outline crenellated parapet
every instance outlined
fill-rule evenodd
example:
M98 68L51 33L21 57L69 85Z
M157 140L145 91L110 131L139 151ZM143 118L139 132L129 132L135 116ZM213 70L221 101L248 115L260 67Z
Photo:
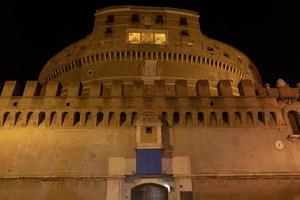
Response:
M46 85L41 87L38 81L28 81L23 91L20 90L21 86L17 81L6 81L2 90L0 100L0 127L51 127L55 128L62 127L66 128L85 127L134 127L134 123L137 116L148 111L156 112L161 117L165 118L169 126L189 127L225 127L230 128L253 127L281 127L286 125L282 109L282 103L289 105L293 102L291 107L298 112L300 108L299 103L299 88L291 88L287 86L278 86L274 88L266 87L255 88L254 84L249 80L242 80L238 85L240 96L234 96L230 80L221 80L217 85L217 96L211 95L209 82L205 80L200 80L192 87L188 85L186 80L177 80L174 85L169 85L160 80L155 81L154 84L146 84L142 81L135 81L130 83L117 80L108 85L96 80L87 88L83 88L81 81L71 81L63 87L58 81L51 81Z

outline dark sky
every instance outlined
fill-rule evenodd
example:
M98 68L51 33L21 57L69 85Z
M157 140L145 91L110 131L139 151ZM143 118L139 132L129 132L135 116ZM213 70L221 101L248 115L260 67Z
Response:
M18 80L22 82L26 80L36 80L44 64L57 52L69 44L82 38L92 31L95 10L107 6L124 4L139 5L166 6L193 10L199 12L202 32L209 37L222 41L239 49L252 59L261 73L264 83L269 83L273 86L278 78L283 78L292 86L299 82L300 62L300 3L285 1L266 0L256 1L245 0L241 1L203 0L186 0L182 1L168 0L135 0L120 1L115 0L73 1L64 0L58 1L53 0L31 1L10 1L10 3L1 3L0 21L1 25L1 51L0 55L1 63L0 80Z

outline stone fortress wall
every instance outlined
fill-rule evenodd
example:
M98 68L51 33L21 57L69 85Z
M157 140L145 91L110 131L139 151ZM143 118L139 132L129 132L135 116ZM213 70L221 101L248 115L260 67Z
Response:
M21 85L16 81L6 81L0 91L0 199L54 199L89 199L129 200L132 189L136 186L146 184L169 185L168 196L170 200L201 199L285 199L292 200L299 199L300 171L300 84L295 88L289 87L283 80L279 80L273 89L268 83L263 87L260 83L260 76L255 66L248 57L233 47L207 37L201 33L198 13L179 9L169 8L129 6L117 6L98 10L93 31L85 38L67 47L53 57L43 68L38 81L27 81L25 85ZM140 176L136 170L138 147L146 145L142 143L147 143L148 147L162 147L161 164L162 172L156 176ZM149 112L155 115L156 125L151 124L152 135L142 134L139 126L150 125L137 122Z
M298 156L300 141L292 129L287 116L289 112L300 112L299 101L299 88L291 88L285 85L279 85L275 88L263 87L256 88L250 79L239 82L240 96L233 96L230 80L221 80L218 84L218 96L210 95L208 81L199 80L195 86L195 95L189 96L186 80L178 80L174 86L175 93L169 93L163 81L155 81L154 86L138 81L129 86L120 81L114 81L112 85L106 86L97 81L84 95L82 85L79 81L72 81L64 87L57 81L50 81L42 88L37 81L28 81L24 89L15 81L5 82L0 99L0 144L1 173L0 187L6 189L0 192L0 197L21 199L34 194L35 198L56 199L64 199L67 192L69 199L100 199L107 195L107 184L114 180L120 181L126 176L135 175L135 119L144 112L153 111L164 121L163 132L164 151L163 156L163 172L181 180L185 177L192 177L192 183L194 198L218 198L226 193L237 198L245 194L252 198L256 198L257 193L246 188L267 184L271 189L263 192L267 198L280 199L282 194L296 195L300 166ZM237 182L242 182L245 187L243 191L234 189ZM206 189L226 184L227 192L222 187L212 190ZM117 167L113 163L112 158L118 158ZM130 95L126 95L126 87L130 87ZM184 184L180 190L185 190L189 184ZM273 182L281 182L280 187Z

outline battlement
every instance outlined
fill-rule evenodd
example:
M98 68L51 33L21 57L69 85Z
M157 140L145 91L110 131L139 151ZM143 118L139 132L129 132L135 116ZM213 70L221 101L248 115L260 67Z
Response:
M134 127L136 117L146 111L153 111L165 118L169 126L184 127L188 126L223 127L231 128L244 127L261 127L265 126L280 127L285 126L279 102L299 102L299 88L293 88L283 85L279 85L275 88L265 87L256 88L250 80L243 80L238 85L240 96L234 96L231 85L230 80L221 80L217 86L217 96L212 96L208 80L199 80L193 87L184 80L178 80L172 85L168 85L159 80L152 84L146 84L142 81L137 81L130 83L125 83L121 81L114 81L110 84L96 81L84 88L82 83L78 81L71 81L63 87L58 81L51 81L43 87L36 81L28 81L23 91L17 81L6 81L2 90L0 100L0 127L70 127Z

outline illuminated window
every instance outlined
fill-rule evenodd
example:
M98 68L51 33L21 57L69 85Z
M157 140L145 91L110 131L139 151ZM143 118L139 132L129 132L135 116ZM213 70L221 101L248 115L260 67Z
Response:
M155 33L154 38L155 36L155 44L166 44L166 34L162 33Z
M141 34L139 33L129 33L128 36L128 42L133 44L137 44L141 43Z
M151 44L153 43L153 33L142 33L142 43Z
M131 44L147 44L166 45L167 43L167 35L166 31L162 30L158 30L142 29L130 29L132 30L128 30L128 43Z

